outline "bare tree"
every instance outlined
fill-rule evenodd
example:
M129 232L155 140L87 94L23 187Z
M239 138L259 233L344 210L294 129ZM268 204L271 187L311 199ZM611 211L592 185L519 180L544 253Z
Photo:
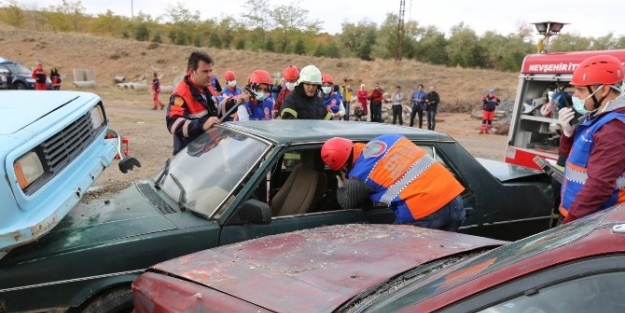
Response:
M247 13L243 15L243 24L247 26L249 30L255 32L259 32L263 47L266 39L266 32L272 28L272 20L267 18L265 12L270 9L269 0L248 0L244 5L245 10ZM258 8L263 8L263 10L258 10Z

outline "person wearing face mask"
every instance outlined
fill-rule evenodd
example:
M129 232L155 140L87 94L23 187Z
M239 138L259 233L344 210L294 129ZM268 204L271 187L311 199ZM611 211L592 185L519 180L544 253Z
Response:
M619 58L606 55L592 56L580 63L574 73L570 84L576 88L572 98L573 108L567 107L559 110L559 121L562 127L561 150L568 155L566 162L562 186L560 212L564 217L563 224L625 202L625 97L621 96L620 84L624 79L625 70Z
M224 78L226 82L226 87L222 89L222 93L221 96L217 96L217 100L222 104L231 99L236 98L242 94L242 90L237 87L236 74L232 71L225 71ZM236 119L236 114L225 117L224 121L232 121ZM220 105L220 113L225 114L224 109L225 111L226 105Z
M319 94L319 90L322 84L322 77L321 72L315 65L309 65L302 68L297 84L294 89L285 99L280 108L280 118L285 119L323 119L330 120L333 118L333 114L327 111Z
M326 107L327 111L333 114L333 120L340 120L345 114L345 108L343 104L341 95L334 91L334 81L331 75L326 74L322 76L322 99Z
M245 104L238 107L237 116L237 120L241 121L258 120L268 120L272 119L273 115L272 113L274 102L270 95L272 83L272 78L268 71L262 70L254 70L249 78L247 86L252 92L249 99Z
M283 74L283 78L285 82L283 87L280 91L275 101L274 106L274 116L277 117L280 110L281 106L288 94L290 94L294 89L298 79L299 79L299 69L295 66L292 65L284 69Z
M166 119L167 128L173 136L173 154L176 154L202 133L206 131L213 126L219 123L219 113L217 105L213 100L213 95L209 89L213 75L212 72L214 62L213 58L204 52L198 51L193 51L190 56L187 65L186 75L175 88L170 98L169 103L167 108Z

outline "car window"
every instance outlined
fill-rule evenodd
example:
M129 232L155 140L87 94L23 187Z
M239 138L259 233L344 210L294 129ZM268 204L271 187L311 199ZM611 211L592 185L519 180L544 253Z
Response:
M163 181L161 189L174 200L186 203L189 209L204 215L209 215L219 208L219 206L236 193L242 182L247 176L255 170L270 146L269 144L249 136L242 135L236 132L222 128L212 128L207 132L202 134L181 151L171 160L170 171Z
M22 65L18 64L7 64L3 65L5 66L14 74L31 74L32 71L26 67Z
M331 170L325 166L320 156L320 146L301 146L292 148L280 155L276 164L268 169L264 179L256 185L249 197L266 202L270 205L273 217L310 213L340 209L336 201L330 202L326 200L336 197L335 191L337 187L336 179Z
M625 312L625 283L625 272L611 272L582 277L562 282L543 288L527 291L522 295L482 310L478 313L541 313L564 312L572 313L595 312Z

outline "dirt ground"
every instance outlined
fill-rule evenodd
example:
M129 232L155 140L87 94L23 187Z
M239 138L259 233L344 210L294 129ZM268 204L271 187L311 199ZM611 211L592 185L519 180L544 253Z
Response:
M125 174L121 173L117 168L117 162L102 174L95 185L119 185L131 180L154 177L172 152L172 138L166 128L165 119L165 110L151 110L151 98L149 94L141 92L120 92L116 90L104 88L96 91L103 99L111 127L129 139L129 148L130 154L136 157L141 163L141 167ZM461 143L473 156L503 161L507 137L499 135L479 135L479 125L481 121L473 118L467 113L438 113L436 130L448 134ZM166 97L162 96L162 101L166 102Z

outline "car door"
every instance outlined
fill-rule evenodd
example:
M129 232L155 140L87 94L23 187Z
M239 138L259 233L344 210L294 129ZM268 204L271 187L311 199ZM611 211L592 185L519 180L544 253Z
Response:
M291 214L283 214L279 212L274 212L270 223L262 225L247 223L238 223L235 218L227 218L220 237L220 244L225 244L276 234L330 225L357 223L392 223L394 219L394 212L388 208L367 207L347 210L340 208L336 202L331 200L336 196L336 178L334 173L322 164L316 170L327 180L323 191L324 196L315 201L311 208ZM298 172L294 170L301 164L300 155L320 150L321 145L299 145L286 148L281 152L273 156L274 160L267 160L268 165L263 172L255 175L255 179L250 180L248 188L243 188L237 203L242 203L250 199L255 199L271 204L281 188L286 185L290 175ZM300 187L292 192L299 192ZM280 210L273 207L273 211Z
M625 312L625 284L621 283L625 280L625 256L619 255L606 255L579 261L556 267L548 267L541 271L498 286L493 286L489 291L476 295L469 295L464 299L446 308L440 312L450 313L463 312L496 313L563 312L575 313L580 312ZM472 288L463 288L469 292Z

